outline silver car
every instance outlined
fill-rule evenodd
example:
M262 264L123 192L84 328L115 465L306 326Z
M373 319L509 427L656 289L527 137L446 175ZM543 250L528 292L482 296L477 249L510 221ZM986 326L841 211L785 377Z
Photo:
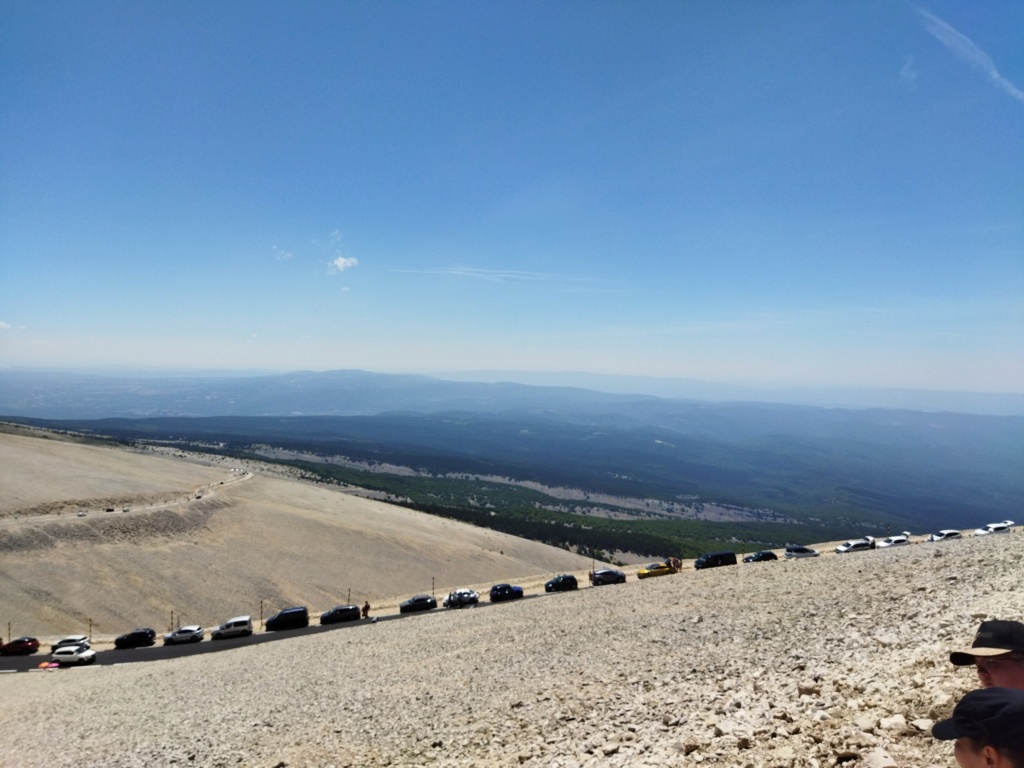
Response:
M622 571L614 569L600 569L590 573L590 581L594 586L612 584L625 583L626 579L626 574Z
M211 640L225 639L235 637L246 637L253 634L251 616L239 616L233 618L222 624L211 632Z
M86 649L90 647L89 635L81 634L67 636L59 640L51 646L51 651L55 652L60 648L66 646L84 646Z
M163 636L163 645L172 645L199 642L203 640L205 636L205 631L203 627L198 625L187 625Z

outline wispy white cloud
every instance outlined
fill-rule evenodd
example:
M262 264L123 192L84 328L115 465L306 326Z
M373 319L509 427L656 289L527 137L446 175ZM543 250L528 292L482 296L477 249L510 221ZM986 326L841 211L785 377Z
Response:
M572 277L547 273L501 269L487 269L471 267L451 267L445 268L420 270L414 269L395 268L389 271L398 273L464 277L488 282L501 283L543 283L557 285L574 285L585 284L592 285L607 282L599 279L592 278Z
M292 252L286 251L276 246L272 246L275 253L275 258L278 260L285 261L290 260L294 258L294 254Z
M992 58L969 38L938 17L922 9L918 9L924 19L926 30L957 57L987 77L991 83L1014 99L1024 103L1024 92L999 73Z
M403 269L392 269L393 272L416 274L447 275L473 278L486 281L495 282L522 281L544 282L555 280L553 276L541 273L512 270L496 270L466 267L452 267L439 269L425 270Z
M338 256L330 262L330 267L332 271L341 272L354 267L358 265L359 261L355 258Z
M899 75L900 82L911 87L916 84L918 73L914 65L914 60L912 56L907 56L900 70Z
M343 234L340 230L336 229L330 233L330 244L334 252L334 256L329 263L329 271L341 273L358 265L358 259L344 256L342 249L344 238Z
M4 321L0 321L0 330L7 330L12 328L12 326Z

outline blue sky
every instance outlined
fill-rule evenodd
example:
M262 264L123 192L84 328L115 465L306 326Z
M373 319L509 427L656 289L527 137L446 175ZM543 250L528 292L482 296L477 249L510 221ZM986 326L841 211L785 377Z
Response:
M3 2L0 15L0 366L137 367L278 370L356 368L385 372L509 370L576 371L778 385L1024 392L1024 4L1017 2L600 2Z

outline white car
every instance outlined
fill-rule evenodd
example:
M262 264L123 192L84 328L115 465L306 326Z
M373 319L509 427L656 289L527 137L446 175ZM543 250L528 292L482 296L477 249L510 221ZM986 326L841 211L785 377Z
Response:
M992 534L1006 534L1010 533L1010 525L1007 525L1006 522L988 524L981 528L975 530L973 535L978 536Z
M211 640L224 639L234 637L245 637L253 634L251 616L241 616L233 618L222 624L211 632Z
M169 645L200 642L205 636L205 632L202 626L196 625L187 625L163 636L163 645Z
M90 647L89 635L81 634L67 636L59 640L55 643L51 645L51 651L55 652L60 648L66 646L84 646L86 649Z
M794 559L818 557L820 553L812 548L800 545L788 545L785 550L785 559Z
M908 545L910 543L909 538L909 534L900 534L902 535L890 536L877 543L878 548L886 548L896 546Z
M443 604L444 608L459 608L477 605L479 601L479 596L477 592L468 588L461 588L453 591L444 599Z
M56 662L61 666L78 665L86 665L96 662L96 652L86 645L65 645L56 649L51 655L51 659Z
M849 540L834 548L836 553L845 553L870 550L872 547L872 541L866 538L861 539Z
M962 538L961 530L951 529L944 529L936 533L931 534L928 539L928 541L944 541L952 539L958 539Z

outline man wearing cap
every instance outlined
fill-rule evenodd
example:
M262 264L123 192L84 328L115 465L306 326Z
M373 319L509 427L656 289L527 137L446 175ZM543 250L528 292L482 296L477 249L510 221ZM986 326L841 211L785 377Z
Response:
M1024 768L1024 691L998 687L989 687L969 692L957 703L950 718L934 724L931 735L940 740L955 740L954 756L960 768Z
M976 666L979 679L983 688L996 686L1024 690L1024 623L1004 620L989 620L981 623L971 649L953 651L950 655L950 661L956 666Z

